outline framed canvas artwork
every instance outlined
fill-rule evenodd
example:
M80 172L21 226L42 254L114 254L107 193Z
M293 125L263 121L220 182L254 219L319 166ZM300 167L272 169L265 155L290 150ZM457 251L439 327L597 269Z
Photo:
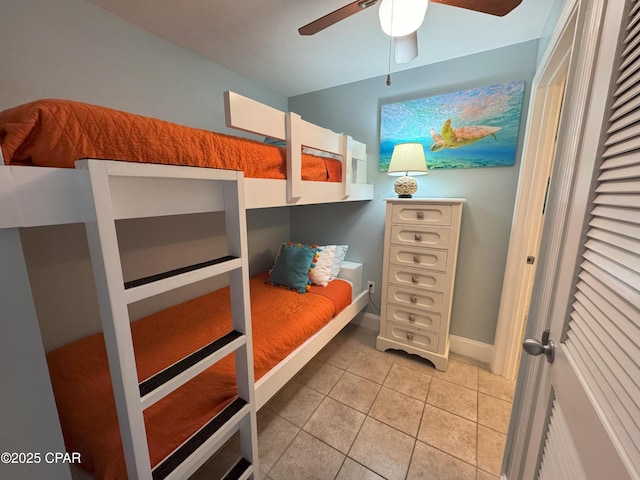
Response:
M515 81L428 97L382 105L381 118L379 170L387 172L394 145L406 142L420 142L424 148L428 169L448 168L498 167L514 165L517 146L524 93L525 81Z

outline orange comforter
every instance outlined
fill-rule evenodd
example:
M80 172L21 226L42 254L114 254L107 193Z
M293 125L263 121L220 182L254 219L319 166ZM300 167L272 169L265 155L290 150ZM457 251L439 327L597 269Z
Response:
M68 452L81 452L82 467L102 479L126 479L126 472L104 344L102 334L96 334L55 350L47 355L54 392ZM351 302L351 286L346 282L337 279L324 288L312 286L310 293L301 294L265 284L266 275L258 275L250 280L255 376L256 380L260 378ZM225 288L157 313L133 323L132 330L136 355L138 379L143 380L231 330L229 289ZM233 356L229 356L148 409L144 412L152 466L158 463L234 398L236 391Z
M9 165L29 165L73 168L76 160L86 158L122 160L139 162L184 165L244 171L246 177L286 179L286 154L283 148L233 136L183 126L168 122L84 103L62 100L39 100L0 112L0 141L5 162ZM341 182L341 163L337 160L302 154L302 180Z

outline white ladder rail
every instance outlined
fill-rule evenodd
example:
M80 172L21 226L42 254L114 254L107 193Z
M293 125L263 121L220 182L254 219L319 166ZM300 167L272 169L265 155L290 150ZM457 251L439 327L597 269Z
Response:
M113 218L111 194L105 164L86 161L78 164L77 168L85 169L90 186L87 193L90 197L93 217L85 219L85 224L97 294L111 377L127 471L130 478L142 480L151 480L150 461L142 407L140 401L137 373L135 368L130 367L136 364L119 254L115 224Z
M246 218L244 183L240 182L225 184L225 222L227 230L227 246L229 254L240 258L243 267L230 273L230 285L233 329L245 334L246 342L239 350L243 353L235 356L238 395L246 401L250 407L249 418L241 424L241 450L243 457L253 465L257 465L257 454L258 450L257 435L257 421L253 353L253 344L251 332L251 319L248 254L248 244ZM238 173L242 178L244 174ZM240 379L246 380L241 383Z
M178 167L174 170L163 167L88 160L79 162L79 172L91 187L86 190L91 208L85 221L96 284L128 476L133 479L184 478L192 473L236 431L240 431L243 457L233 472L233 478L250 478L257 472L257 438L249 292L247 234L242 173ZM199 269L187 268L188 272L167 277L142 279L142 284L126 290L123 278L116 233L112 194L109 175L165 178L174 174L181 178L195 178L215 181L222 185L229 256ZM139 383L134 365L135 361L127 304L205 278L229 272L233 331L153 376L149 384ZM235 352L238 398L155 467L151 470L143 410L232 352Z

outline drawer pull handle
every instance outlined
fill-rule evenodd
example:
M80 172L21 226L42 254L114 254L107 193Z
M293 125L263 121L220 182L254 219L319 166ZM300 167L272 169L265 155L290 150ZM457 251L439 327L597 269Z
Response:
M422 235L420 234L414 234L414 237L415 241L420 242L422 241Z
M410 302L416 304L418 300L416 296L412 295L410 297Z
M417 214L417 219L421 220L424 219L424 212L420 211L418 211Z
M416 318L415 314L409 314L408 316L408 320L411 322L415 322Z
M407 333L406 336L407 340L412 341L414 337L413 334L409 333Z
M414 255L413 258L413 262L416 263L420 263L420 256L416 255Z
M414 275L413 277L412 275L411 281L413 284L417 284L419 281L418 277Z

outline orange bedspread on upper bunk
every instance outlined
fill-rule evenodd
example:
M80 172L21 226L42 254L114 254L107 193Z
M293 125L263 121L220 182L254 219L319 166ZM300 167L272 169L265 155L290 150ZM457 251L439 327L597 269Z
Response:
M81 453L82 467L102 479L124 479L126 473L104 343L102 334L96 334L62 347L48 354L47 358L67 451ZM312 286L310 293L302 294L265 284L266 275L258 275L250 280L255 379L261 377L327 323L340 311L351 303L351 285L344 281L336 279L326 287ZM143 380L230 331L231 319L229 288L225 288L154 314L131 324L136 355L138 378ZM148 409L144 412L152 466L158 463L230 402L236 395L235 369L232 355L227 357Z
M286 179L286 154L283 148L251 140L184 126L160 120L84 103L62 100L39 100L0 112L0 142L6 165L28 165L73 168L75 160L87 158L195 166L244 171L245 177ZM338 160L302 154L302 180L341 182L341 164Z

